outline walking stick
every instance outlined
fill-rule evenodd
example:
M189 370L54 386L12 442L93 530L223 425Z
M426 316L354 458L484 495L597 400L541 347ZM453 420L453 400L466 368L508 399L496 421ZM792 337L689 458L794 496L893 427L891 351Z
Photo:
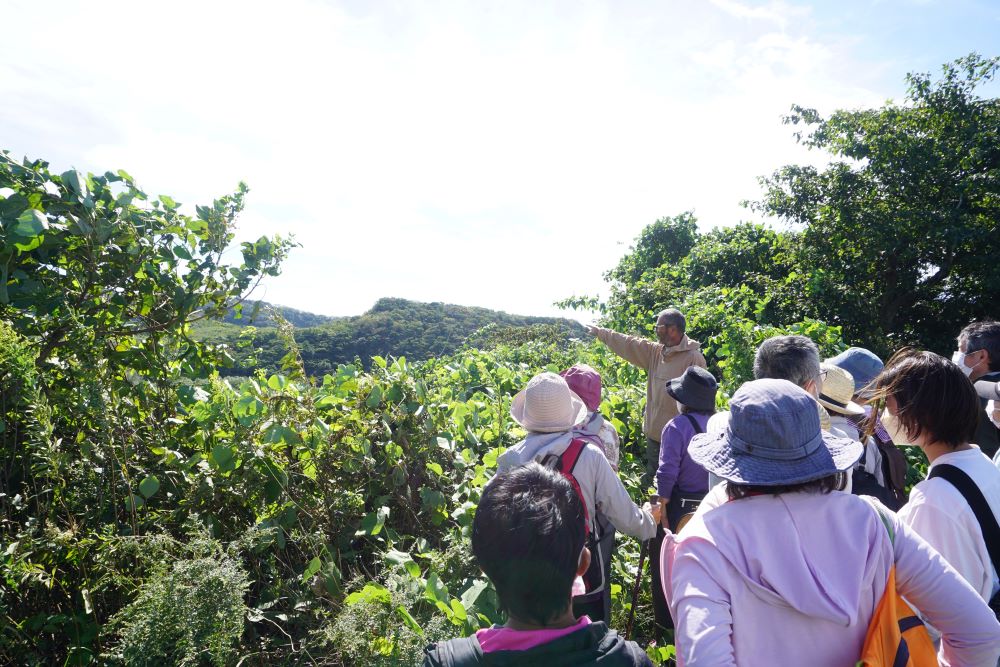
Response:
M635 609L639 593L639 588L641 584L643 568L645 563L646 557L653 539L642 541L640 548L640 558L634 586L632 592L630 610L625 632L625 637L627 640L631 638L635 613Z

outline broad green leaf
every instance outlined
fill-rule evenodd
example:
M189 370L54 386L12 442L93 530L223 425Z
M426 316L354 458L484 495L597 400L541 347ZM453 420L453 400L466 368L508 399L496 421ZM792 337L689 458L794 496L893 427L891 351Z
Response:
M89 191L86 177L77 170L71 170L61 174L61 180L73 190L80 198L85 198L89 196Z
M147 499L154 495L160 489L160 483L155 475L147 475L140 483L139 490L143 497Z
M371 512L365 516L362 521L360 529L354 533L358 536L364 535L375 536L381 532L389 515L389 508L384 506L375 511Z
M292 429L284 425L271 423L264 432L262 438L263 443L293 445L301 443L301 439L297 433Z
M430 600L443 603L447 606L450 597L448 588L441 580L436 572L431 572L428 577L425 589L426 595Z
M439 491L435 489L422 488L420 492L422 506L429 509L435 509L444 506L446 502L445 496Z
M464 606L460 600L456 598L452 598L450 601L450 606L456 618L460 620L465 621L468 617L466 610Z
M476 579L461 595L461 599L462 603L466 609L474 608L480 596L488 589L489 585L486 580Z
M252 395L244 395L233 405L233 415L244 425L248 425L263 414L265 407L264 403L256 397Z
M397 613L406 625L412 630L422 637L424 633L422 629L417 622L407 610L401 605L396 607Z
M377 584L369 583L364 586L362 590L351 593L345 599L345 606L351 606L363 602L377 602L385 604L391 604L392 598L390 592L384 587Z
M232 461L234 457L234 452L230 446L223 444L216 444L212 450L212 459L220 466L224 465Z
M378 385L374 385L366 401L366 406L370 408L374 408L378 406L382 399L382 394L381 389Z
M17 220L15 225L11 228L10 232L14 239L24 242L34 239L45 232L48 227L48 222L46 217L40 211L33 209L29 209L21 213Z
M302 578L302 583L307 584L310 579L322 568L322 560L317 556L310 561L303 573Z

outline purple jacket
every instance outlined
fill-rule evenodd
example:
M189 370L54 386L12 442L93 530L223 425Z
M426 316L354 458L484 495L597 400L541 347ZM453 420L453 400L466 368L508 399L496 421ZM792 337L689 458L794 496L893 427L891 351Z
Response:
M696 432L687 416L682 414L675 417L666 424L662 432L658 468L656 476L657 490L660 497L669 498L675 485L683 492L692 493L704 493L708 491L708 472L692 460L688 454L688 445ZM696 421L704 433L710 415L703 413L689 413Z

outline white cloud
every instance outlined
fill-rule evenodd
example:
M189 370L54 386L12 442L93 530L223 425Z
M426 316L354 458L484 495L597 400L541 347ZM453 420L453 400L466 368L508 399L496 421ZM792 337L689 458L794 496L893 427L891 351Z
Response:
M603 290L602 277L643 227L657 218L694 208L707 227L750 217L737 203L760 194L755 178L788 161L821 159L797 147L779 118L794 101L825 109L879 102L874 78L854 65L845 42L813 35L808 11L778 1L756 6L736 2L628 4L594 1L580 8L527 2L490 5L437 1L371 5L290 0L282 4L182 1L162 6L120 1L103 4L99 15L89 6L68 2L15 2L5 11L12 25L45 25L45 49L38 49L30 32L12 33L0 62L0 132L17 151L92 170L126 168L153 194L167 193L188 204L211 200L244 179L252 186L242 234L294 233L304 247L294 252L281 277L268 283L265 298L302 309L335 314L358 314L384 295L500 308L517 313L551 313L554 299Z

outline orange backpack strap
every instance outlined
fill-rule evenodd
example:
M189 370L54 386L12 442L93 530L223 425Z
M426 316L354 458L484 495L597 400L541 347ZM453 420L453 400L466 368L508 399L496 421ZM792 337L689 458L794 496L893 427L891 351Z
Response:
M895 581L895 564L890 569L884 592L869 623L858 667L938 667L936 651L924 624L897 591ZM889 534L890 542L894 544L895 535L892 522L877 502L870 502Z

